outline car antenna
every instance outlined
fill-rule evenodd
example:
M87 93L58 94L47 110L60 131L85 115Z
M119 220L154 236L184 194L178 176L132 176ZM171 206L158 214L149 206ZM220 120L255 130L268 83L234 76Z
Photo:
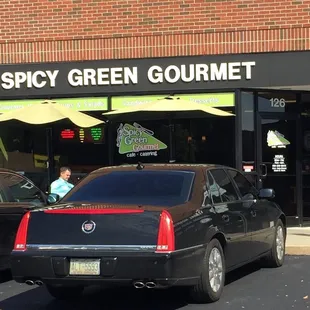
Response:
M144 169L145 166L140 162L139 161L136 167L137 170L141 170Z

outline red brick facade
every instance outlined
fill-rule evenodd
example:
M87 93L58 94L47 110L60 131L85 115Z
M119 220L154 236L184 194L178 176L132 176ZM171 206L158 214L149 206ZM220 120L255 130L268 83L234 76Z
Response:
M0 51L0 63L16 63L84 60L175 56L180 55L201 55L231 53L243 53L273 51L304 50L310 49L310 0L179 0L71 0L11 0L0 3L0 24L1 28Z

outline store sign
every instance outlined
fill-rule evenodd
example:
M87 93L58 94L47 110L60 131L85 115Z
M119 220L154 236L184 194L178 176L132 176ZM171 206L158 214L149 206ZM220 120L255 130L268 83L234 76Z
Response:
M54 100L59 104L77 111L104 111L108 110L107 97L94 97L90 98L63 98ZM36 99L32 100L0 100L0 113L3 113L9 111L18 109L35 104L39 104L45 100L41 99Z
M248 80L252 79L252 69L256 65L255 61L237 61L235 62L181 64L177 65L171 64L166 67L158 65L153 65L148 68L145 76L140 75L138 66L123 66L111 67L89 68L82 69L74 68L67 73L66 80L72 87L91 86L121 85L138 84L140 79L147 79L150 83L155 84L166 83L173 84L179 81L187 83L194 82L223 81ZM60 70L50 70L20 71L17 72L7 71L0 73L0 84L2 89L6 90L15 89L19 89L23 86L29 89L54 88L57 84L57 80Z
M216 107L229 107L235 105L235 98L234 93L202 93L198 94L177 94L173 97L178 97L182 99L209 106ZM159 95L139 96L117 97L112 97L111 100L112 110L116 110L125 108L136 107L143 104L151 103L169 96L168 93L164 95Z
M183 95L185 94L175 95L175 96L185 100L193 101L193 102L213 107L230 107L235 106L235 94L233 93L207 93L205 94L202 93L198 94L189 94Z
M287 145L290 145L290 143L284 136L284 135L279 132L275 130L269 130L267 134L267 143L269 147L274 148L286 148Z
M275 155L274 157L274 161L272 165L272 170L275 172L286 172L287 170L287 166L285 162L285 159L284 155Z
M220 55L176 57L133 59L111 59L76 62L57 62L45 63L4 65L0 65L0 97L9 97L13 98L31 96L43 97L80 96L79 94L101 94L110 95L129 94L135 92L171 94L181 90L188 89L199 91L211 89L219 89L249 87L258 85L255 81L259 78L259 74L263 68L259 64L261 55L251 56L237 55Z
M141 156L145 157L148 156L157 156L159 150L167 149L167 145L154 137L154 132L148 129L144 128L138 123L134 123L132 125L125 123L120 125L117 131L117 145L119 154L126 154L126 156L132 158L132 157Z
M160 83L166 82L171 83L175 83L180 80L186 83L196 81L220 81L241 80L243 75L247 81L252 78L252 68L257 64L253 61L247 61L245 62L224 62L219 64L215 63L205 64L207 63L193 64L169 65L168 67L164 68L158 65L150 67L147 72L147 77L150 82L155 84Z
M25 98L32 96L33 98L79 96L86 94L111 95L127 95L133 93L174 94L187 89L197 93L217 89L260 88L291 88L309 85L310 81L309 74L310 68L309 51L298 52L287 52L212 55L205 55L126 59L112 59L66 62L4 64L0 65L0 97ZM279 109L284 103L279 97L268 103L275 109Z
M150 103L157 100L162 99L170 95L150 95L148 96L138 96L118 97L112 97L111 100L111 104L112 110L116 110L126 108L133 108L138 106L144 104Z

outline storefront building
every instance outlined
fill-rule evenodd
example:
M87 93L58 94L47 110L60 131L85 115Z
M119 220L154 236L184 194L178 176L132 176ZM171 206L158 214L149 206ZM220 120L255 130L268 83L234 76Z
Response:
M66 106L102 118L102 112L134 106L169 96L175 96L230 112L231 116L223 117L200 114L188 116L184 113L175 116L173 124L174 144L174 158L175 162L202 163L214 163L234 166L252 176L259 186L273 187L277 194L277 200L293 223L298 224L310 215L307 205L307 194L310 150L309 143L309 126L310 94L307 90L310 84L310 52L292 52L243 54L113 60L12 65L3 65L0 77L1 96L0 113L29 104L36 104L45 99L53 99ZM53 125L54 139L53 145L56 165L70 165L75 172L87 172L103 165L141 162L169 162L169 120L150 115L143 119L119 119L99 128L81 129L64 122ZM46 152L44 127L36 127L23 124L1 124L2 166L31 173L44 173ZM138 127L141 133L140 148L135 148Z
M276 192L276 200L287 214L290 225L306 225L310 215L310 118L310 0L269 2L263 1L215 1L200 2L188 0L163 2L133 1L114 3L77 0L68 4L55 1L41 1L34 6L24 5L21 0L5 6L0 23L2 28L0 62L0 113L29 104L39 104L42 100L51 99L71 108L100 118L105 111L137 105L172 95L230 112L233 116L221 117L199 114L191 116L185 114L175 115L172 126L167 119L150 115L145 119L119 119L101 127L86 129L76 128L69 123L63 122L53 125L53 146L55 166L69 165L77 175L105 165L138 162L168 162L170 153L168 132L172 128L174 136L173 152L175 161L194 163L217 163L236 167L251 176L258 186L273 187ZM11 122L0 125L0 166L24 172L43 187L46 159L45 128ZM141 133L140 143L149 143L141 149L132 146L138 128ZM13 15L22 11L23 18Z

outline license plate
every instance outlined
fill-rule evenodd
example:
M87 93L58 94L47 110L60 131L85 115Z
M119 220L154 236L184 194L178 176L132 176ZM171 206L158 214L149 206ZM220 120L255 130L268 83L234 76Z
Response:
M71 259L70 262L70 269L69 274L72 275L100 275L100 260L96 259Z

